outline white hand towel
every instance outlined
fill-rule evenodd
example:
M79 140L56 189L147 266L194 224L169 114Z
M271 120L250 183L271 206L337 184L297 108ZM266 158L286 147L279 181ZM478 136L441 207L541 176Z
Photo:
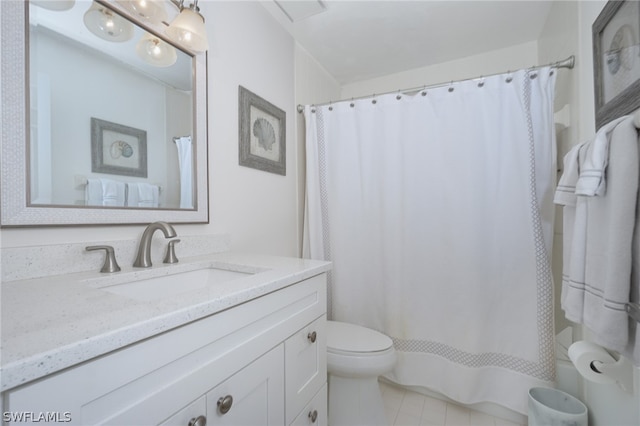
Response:
M107 179L100 179L102 184L102 206L125 206L125 184L122 182L118 182L113 180Z
M85 204L92 206L103 206L103 188L102 183L100 179L87 179L87 183L85 187Z
M570 206L576 206L576 186L579 176L579 154L586 144L582 143L573 147L565 156L563 160L563 173L558 183L556 191L554 195L554 203L559 205Z
M138 183L127 183L127 196L126 205L132 207L138 207L139 199Z
M159 193L159 186L146 183L138 183L138 207L158 207Z
M640 194L638 197L636 211L637 212L634 236L633 236L632 259L631 290L630 295L630 302L640 304ZM625 350L621 353L631 360L638 367L640 367L640 323L630 319L629 324L629 341ZM640 126L637 122L635 126Z
M630 301L631 288L633 235L638 219L636 212L640 163L637 131L631 118L627 117L617 123L611 131L606 162L606 192L601 195L594 191L592 196L577 196L575 208L570 204L565 205L564 252L563 283L561 304L567 318L572 321L585 324L594 334L594 340L607 348L621 352L625 350L629 351L629 319L625 311L625 304ZM593 150L578 149L578 158L581 174L584 164L593 165Z
M584 158L581 163L579 179L576 185L576 195L596 196L594 195L603 196L606 189L605 176L605 170L608 164L609 152L609 147L612 133L619 123L628 118L625 116L614 120L600 128L591 142L587 144L587 151Z
M159 207L159 196L160 190L159 186L142 182L143 183L128 183L127 186L128 190L127 199L127 206L134 207Z

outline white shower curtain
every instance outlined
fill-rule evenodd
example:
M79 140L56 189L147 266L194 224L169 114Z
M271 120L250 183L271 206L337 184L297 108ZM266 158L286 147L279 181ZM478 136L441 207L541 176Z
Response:
M192 142L191 136L185 136L174 139L178 153L178 158L180 177L180 209L190 209L194 208L193 201L193 171Z
M400 359L389 378L399 384L426 387L463 403L492 402L526 414L527 392L531 386L552 386L555 376L552 281L549 263L553 221L552 193L555 182L555 146L553 120L554 69L543 68L457 83L408 96L389 95L319 107L306 106L307 196L305 227L305 256L333 261L329 293L330 317L371 327L391 336Z

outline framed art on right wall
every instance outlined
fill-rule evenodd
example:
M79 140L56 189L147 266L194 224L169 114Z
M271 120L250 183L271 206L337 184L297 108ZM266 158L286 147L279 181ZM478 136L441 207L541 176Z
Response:
M632 112L640 107L640 2L636 0L610 0L592 25L593 39L595 106L596 130L614 119Z

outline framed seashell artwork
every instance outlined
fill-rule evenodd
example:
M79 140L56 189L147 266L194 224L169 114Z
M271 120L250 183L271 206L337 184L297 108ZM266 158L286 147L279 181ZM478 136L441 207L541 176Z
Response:
M243 87L239 85L239 165L244 166L286 176L286 142L285 138L286 120L286 115L284 111Z
M139 177L147 177L147 131L91 117L91 134L92 172Z

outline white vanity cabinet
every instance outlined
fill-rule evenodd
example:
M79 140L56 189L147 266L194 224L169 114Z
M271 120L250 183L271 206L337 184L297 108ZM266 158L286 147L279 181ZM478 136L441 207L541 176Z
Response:
M326 425L326 275L322 273L297 283L179 327L10 390L3 394L4 410L9 412L56 413L70 417L70 424L160 425L200 425L205 418L207 425Z

